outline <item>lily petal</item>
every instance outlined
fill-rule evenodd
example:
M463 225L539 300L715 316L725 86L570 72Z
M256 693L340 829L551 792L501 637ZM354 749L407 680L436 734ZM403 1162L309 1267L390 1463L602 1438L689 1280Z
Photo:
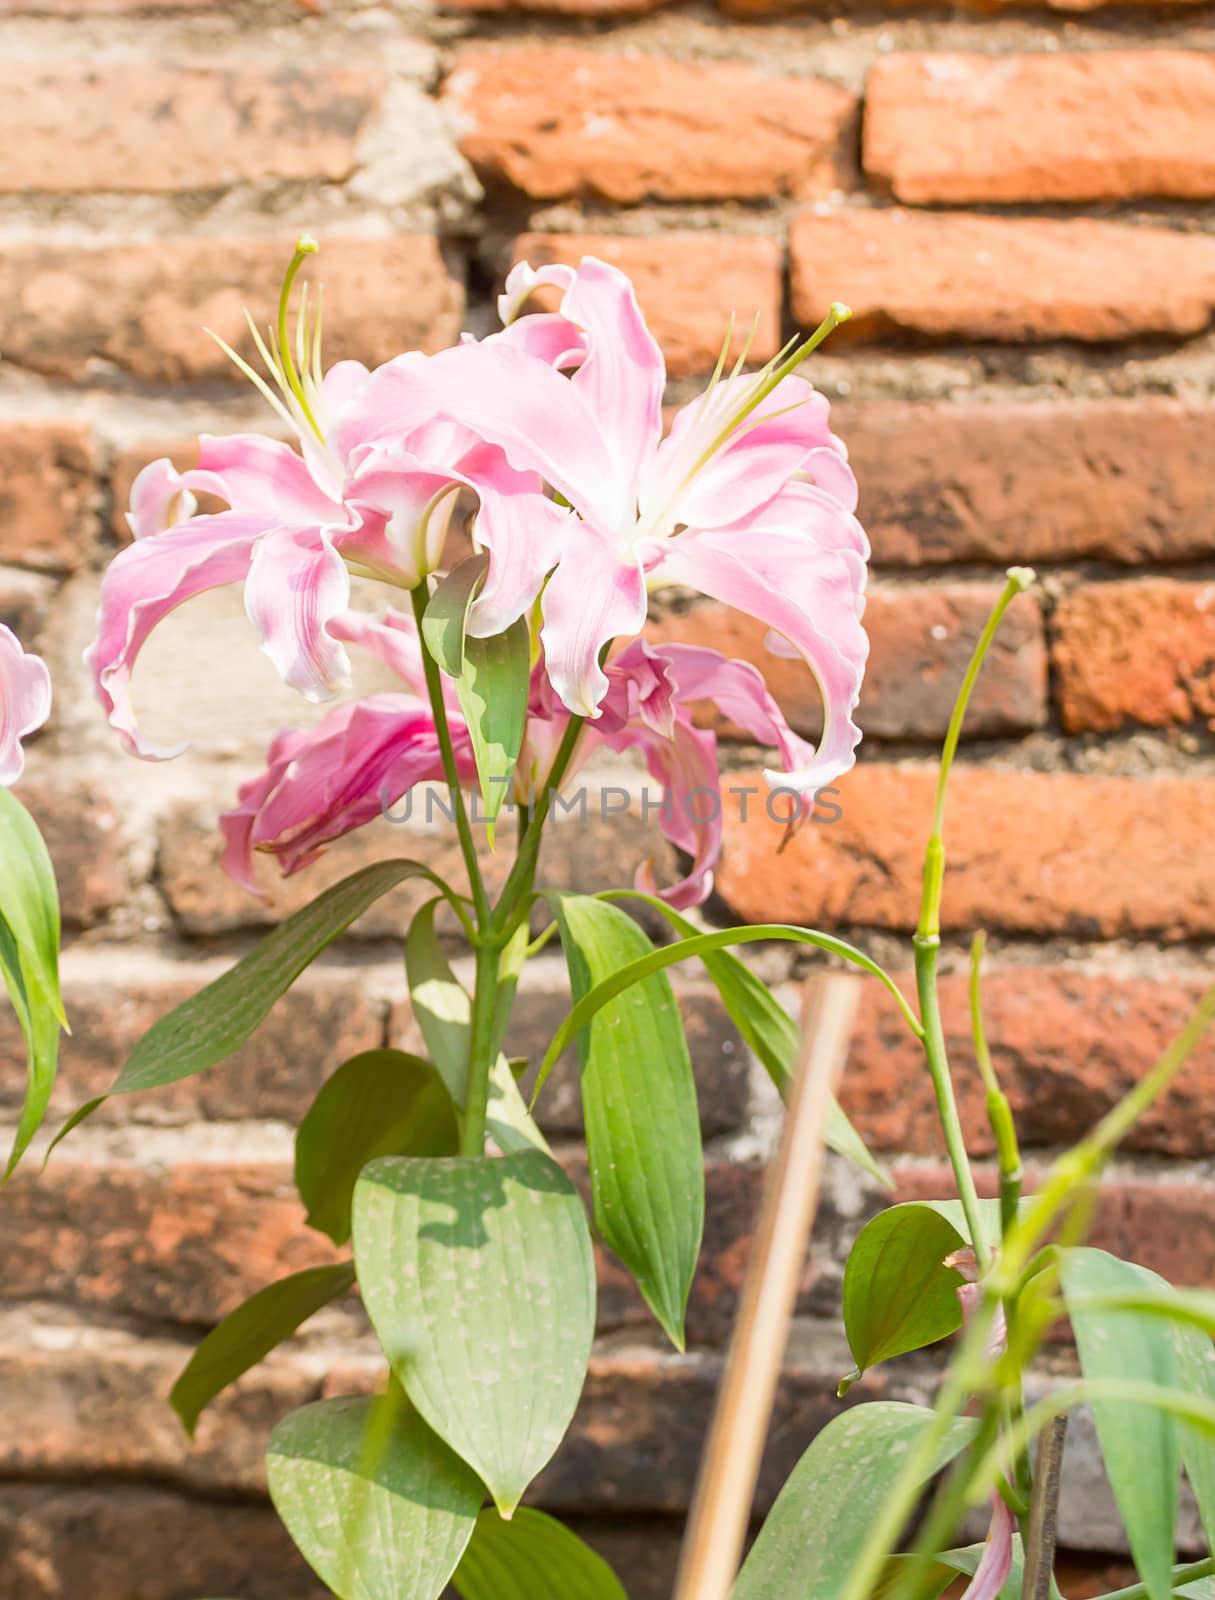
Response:
M644 624L647 608L645 577L636 558L619 555L609 540L586 523L578 529L577 554L567 552L545 587L542 599L543 625L541 635L549 676L557 696L573 713L594 719L610 684L599 662L604 646L616 637L636 634Z
M150 463L139 472L132 485L126 521L135 539L140 540L163 532L166 528L191 518L198 505L193 491L214 494L223 499L227 498L225 484L212 474L196 470L180 473L168 458L160 458Z
M263 649L286 683L312 701L320 701L351 685L350 661L343 647L328 631L327 624L349 607L350 577L340 555L324 534L311 529L281 528L265 535L255 550L245 586L246 612L261 634Z
M661 652L667 659L681 702L711 700L721 712L760 743L777 747L787 770L796 770L813 762L815 748L793 731L768 690L760 671L750 662L725 658L712 649L676 643L662 645Z
M19 779L24 769L24 754L21 741L44 724L50 714L52 691L50 672L41 658L24 650L18 638L7 626L0 624L0 784L8 788Z
M234 511L265 513L268 526L288 524L325 524L346 519L341 505L319 486L304 459L287 444L255 433L224 436L203 435L200 440L199 467L218 487L213 491L222 495Z
M962 1600L998 1600L1011 1571L1014 1534L1016 1530L1015 1517L997 1491L991 1496L992 1514L985 1549L971 1582L962 1596Z
M722 809L715 737L710 731L695 729L686 711L676 716L672 738L666 739L636 725L605 741L613 749L639 748L651 775L664 789L664 804L660 814L662 833L677 848L694 858L688 874L671 887L659 888L654 877L652 861L643 863L636 875L636 887L681 910L701 904L712 891L714 868L720 855L722 836Z
M188 746L161 747L144 738L136 727L130 697L130 678L140 649L156 624L174 608L198 594L245 578L251 565L255 544L264 531L264 517L228 512L194 518L154 538L142 539L118 553L102 580L96 635L84 658L94 677L95 687L110 723L129 752L150 759L169 759Z
M852 718L859 696L869 644L859 619L865 568L862 560L849 551L819 551L800 536L751 528L743 538L737 531L682 536L669 544L661 569L664 579L692 587L759 619L787 640L806 661L818 683L824 706L824 733L812 759L786 774L768 770L764 776L773 787L789 787L808 797L820 787L828 785L852 767L861 733Z

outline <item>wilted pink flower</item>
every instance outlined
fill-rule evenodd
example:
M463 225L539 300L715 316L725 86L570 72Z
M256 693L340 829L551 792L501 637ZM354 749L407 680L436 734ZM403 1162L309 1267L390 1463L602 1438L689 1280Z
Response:
M991 1496L992 1514L984 1551L971 1582L963 1593L962 1600L998 1600L1011 1570L1016 1518L998 1491Z
M24 754L21 741L45 723L50 712L52 695L50 673L41 658L25 651L17 637L7 626L0 624L0 785L7 787L19 780L24 768Z
M431 359L408 357L378 369L363 399L385 425L380 458L391 462L392 435L425 414L449 416L504 453L514 469L541 477L577 515L493 552L489 583L510 601L473 609L473 632L494 633L541 595L546 666L560 700L575 713L597 719L609 687L600 656L608 641L640 632L651 590L675 583L712 595L766 622L784 649L804 658L820 684L825 710L824 738L799 769L769 778L810 792L850 768L860 735L852 720L868 648L860 620L869 546L854 513L856 489L843 446L829 430L827 401L801 378L764 372L720 380L677 414L668 438L662 438L663 360L624 274L591 256L579 268L513 269L502 305L508 317L540 281L563 289L560 313L517 322L490 340L462 345ZM370 485L363 496L369 505L381 503Z
M327 843L374 819L419 783L443 780L436 728L428 706L420 698L421 650L413 620L392 612L382 620L348 614L334 624L337 635L369 649L396 670L412 693L376 695L340 706L312 730L286 730L271 745L267 770L241 787L238 805L220 820L226 843L224 866L237 881L253 890L253 852L275 855L287 875L311 863ZM708 895L721 842L721 799L713 733L694 727L689 704L705 698L762 742L776 745L790 764L803 759L805 744L790 730L755 667L698 647L675 645L655 647L636 639L606 667L609 684L600 719L584 728L570 779L597 747L641 751L651 774L665 789L660 819L665 836L694 858L688 877L670 888L657 889L648 863L639 868L638 885L678 906L696 905ZM533 673L527 732L516 775L516 799L526 805L545 778L569 721L539 662ZM470 784L476 780L470 735L453 704L448 706L448 720L460 779Z

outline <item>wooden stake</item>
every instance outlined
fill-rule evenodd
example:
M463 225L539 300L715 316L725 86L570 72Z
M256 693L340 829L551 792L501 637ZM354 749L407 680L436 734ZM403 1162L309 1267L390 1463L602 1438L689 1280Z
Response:
M1036 1453L1029 1522L1025 1545L1022 1600L1048 1600L1055 1559L1062 1466L1068 1418L1063 1415L1053 1419L1039 1436Z
M727 1600L737 1573L753 1501L757 1477L810 1232L818 1204L831 1096L846 1058L856 1012L859 979L834 973L818 981L809 993L803 1032L803 1058L786 1115L778 1153L770 1171L737 1321L696 1489L673 1600Z

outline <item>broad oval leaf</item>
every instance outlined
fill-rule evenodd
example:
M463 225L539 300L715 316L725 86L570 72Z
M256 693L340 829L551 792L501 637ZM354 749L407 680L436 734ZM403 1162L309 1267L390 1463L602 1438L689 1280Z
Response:
M892 1484L934 1414L926 1409L894 1401L854 1406L835 1418L818 1434L785 1483L734 1586L731 1600L834 1600L841 1594L856 1558L867 1541ZM926 1476L946 1465L970 1442L978 1425L971 1419L957 1418L950 1423L949 1431Z
M1109 1480L1124 1523L1138 1573L1151 1600L1170 1600L1180 1465L1178 1426L1175 1417L1150 1404L1094 1398L1090 1405ZM1098 1383L1103 1379L1138 1381L1170 1391L1178 1386L1177 1361L1170 1327L1158 1317L1132 1311L1083 1309L1083 1297L1152 1284L1155 1275L1098 1249L1077 1248L1059 1251L1060 1277L1084 1378Z
M455 1574L452 1584L464 1600L627 1600L626 1592L608 1564L560 1522L537 1510L522 1507L508 1523L491 1508L482 1510L471 1542Z
M268 1285L235 1309L204 1338L173 1386L168 1399L192 1437L200 1414L215 1397L258 1363L320 1309L349 1292L355 1281L354 1266L347 1262L307 1269Z
M468 1466L443 1443L411 1408L401 1406L393 1397L323 1400L292 1413L274 1428L266 1455L269 1490L276 1510L308 1563L341 1600L437 1600L471 1538L483 1496L482 1486Z
M501 1512L510 1515L527 1486L555 1452L572 1418L583 1384L594 1330L596 1286L589 1230L580 1198L560 1168L543 1152L528 1149L505 1157L385 1158L369 1164L355 1188L354 1247L360 1287L376 1333L400 1383L421 1414L484 1480Z
M964 1281L962 1274L944 1264L947 1257L964 1246L964 1239L954 1223L930 1205L913 1203L888 1208L867 1223L853 1245L846 1264L843 1288L843 1312L846 1336L857 1371L839 1385L841 1394L866 1370L886 1360L930 1345L952 1334L962 1325L962 1313L957 1291Z
M458 1152L459 1132L454 1105L433 1064L403 1051L385 1048L363 1052L341 1065L324 1084L300 1124L295 1140L295 1183L308 1212L307 1223L340 1245L350 1238L352 1198L357 1177L368 1161L383 1155L440 1156Z
M731 950L715 949L702 956L703 964L737 1030L768 1073L783 1099L789 1097L800 1049L800 1031L795 1021L766 986ZM889 1175L873 1156L833 1095L824 1140L828 1148L852 1162L886 1188L894 1187ZM682 938L694 938L701 932L694 923L656 897L633 891L611 891L598 897L607 900L638 900L663 915Z
M78 1109L55 1137L55 1145L112 1095L131 1093L176 1082L218 1064L245 1043L302 972L377 900L408 878L421 877L448 893L447 887L427 866L409 859L372 864L330 887L280 925L228 971L160 1019L145 1033L109 1091Z
M51 1096L56 1073L60 1027L66 1025L59 980L60 911L54 869L39 829L27 810L8 789L0 789L0 971L21 1027L27 1057L27 1087L21 1115L2 1178L11 1175L40 1126Z
M704 1178L697 1095L683 1025L668 978L659 972L599 1009L579 1039L582 1100L596 1225L603 1239L632 1273L643 1295L675 1346L683 1349L686 1306L702 1240L704 1216ZM573 996L577 1002L614 973L654 947L634 919L608 903L585 896L554 894L551 898L564 947Z

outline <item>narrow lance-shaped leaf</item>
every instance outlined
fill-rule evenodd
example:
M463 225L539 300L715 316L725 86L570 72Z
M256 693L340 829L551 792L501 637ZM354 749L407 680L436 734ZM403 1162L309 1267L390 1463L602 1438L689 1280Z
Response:
M412 1010L431 1058L457 1108L462 1111L467 1099L467 1080L472 1007L471 998L457 978L438 941L433 919L440 900L436 898L420 908L413 919L405 940L404 956Z
M191 1437L201 1413L219 1393L252 1368L319 1310L347 1293L355 1283L354 1267L347 1262L330 1266L307 1269L266 1286L234 1310L203 1339L172 1388L168 1399Z
M560 1522L539 1511L522 1507L508 1523L491 1508L481 1511L472 1540L454 1576L453 1585L463 1600L628 1600L625 1591L608 1564Z
M523 741L526 723L530 676L530 633L526 622L520 618L504 633L484 638L470 637L465 639L463 671L457 681L457 697L471 736L490 843L494 844L494 824L507 794Z
M926 1409L894 1401L855 1406L832 1420L814 1439L783 1487L734 1586L731 1600L837 1600L907 1455L935 1417ZM945 1440L928 1467L928 1477L954 1458L972 1440L977 1423L960 1417L951 1422Z
M560 1168L541 1152L529 1150L508 1156L430 1159L385 1158L369 1164L355 1188L354 1247L360 1287L376 1333L398 1380L417 1409L484 1481L500 1510L509 1516L532 1479L551 1458L566 1431L581 1392L595 1323L595 1277L589 1232L581 1200Z
M725 1009L747 1045L753 1050L783 1098L789 1098L800 1047L800 1030L794 1020L766 986L736 955L726 949L715 949L701 955L705 969L716 986ZM885 1187L893 1188L891 1177L874 1158L833 1095L824 1139L828 1148L852 1162ZM635 891L611 891L597 897L606 900L640 900L665 917L684 940L696 937L702 930L658 898Z
M10 1176L40 1126L51 1096L56 1073L60 1026L67 1026L59 984L59 951L60 917L57 888L52 864L41 835L31 815L7 789L0 789L0 971L21 1027L27 1057L27 1087L22 1112L3 1178Z
M1127 1534L1137 1569L1151 1600L1170 1600L1174 1533L1177 1515L1180 1456L1177 1419L1154 1405L1094 1398L1091 1407L1104 1462ZM1177 1364L1170 1328L1158 1318L1133 1312L1072 1309L1073 1296L1112 1291L1152 1279L1143 1269L1094 1248L1060 1250L1060 1276L1085 1380L1134 1380L1168 1390L1177 1388Z
M381 1155L439 1156L457 1153L460 1134L452 1101L434 1066L419 1057L396 1049L379 1049L361 1053L339 1067L325 1083L300 1124L295 1140L295 1182L308 1211L307 1223L340 1245L350 1239L353 1190L360 1171L369 1161Z
M448 676L458 680L464 669L467 620L469 609L489 569L489 554L480 553L459 564L440 580L430 598L421 625L423 641L433 658Z
M56 1136L56 1144L112 1095L130 1093L175 1082L218 1064L247 1041L280 998L308 966L377 900L407 879L420 877L449 892L432 870L416 861L398 860L369 865L329 888L285 921L223 975L159 1020L143 1037L108 1092L78 1109Z
M266 1459L269 1490L276 1510L307 1561L340 1600L438 1600L472 1536L484 1491L474 1472L446 1446L412 1409L400 1406L398 1393L377 1399L325 1399L290 1414L272 1430Z
M579 1039L583 1112L597 1229L634 1276L640 1290L672 1341L682 1349L686 1305L700 1249L704 1216L703 1161L696 1090L682 1022L668 978L659 972L603 1006ZM615 972L654 948L634 919L606 902L583 896L555 894L550 897L558 921L575 1001L580 999Z

